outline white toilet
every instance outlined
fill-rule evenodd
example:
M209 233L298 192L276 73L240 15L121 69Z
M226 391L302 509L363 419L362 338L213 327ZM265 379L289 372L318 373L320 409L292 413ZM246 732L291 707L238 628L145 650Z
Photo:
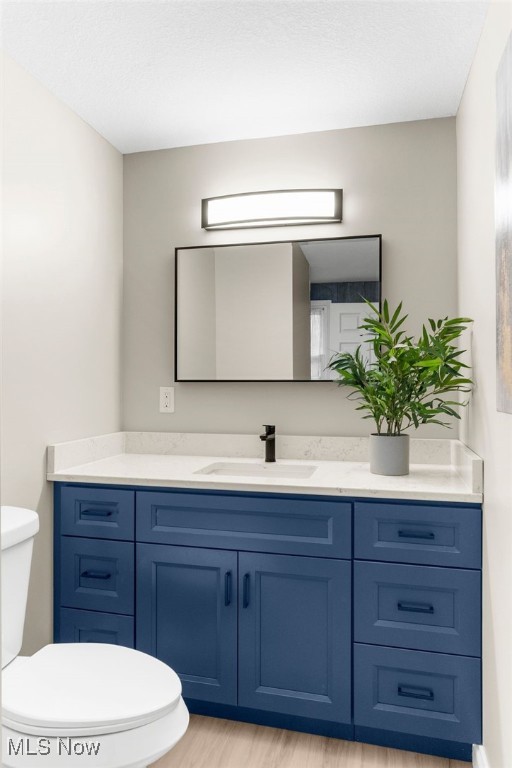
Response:
M181 695L181 683L175 672L155 658L135 650L107 644L50 644L30 657L18 657L21 647L34 535L40 530L36 512L16 507L1 507L2 589L2 767L7 768L37 768L65 766L86 766L90 768L144 768L169 751L183 736L188 726L189 714Z

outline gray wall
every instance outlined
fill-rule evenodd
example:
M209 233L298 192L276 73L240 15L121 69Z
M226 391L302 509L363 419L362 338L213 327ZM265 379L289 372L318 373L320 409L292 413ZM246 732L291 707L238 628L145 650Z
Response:
M181 378L216 379L216 342L215 255L212 248L195 249L192 258L180 258L178 283L181 299L178 310L179 346L178 368L181 372Z
M344 393L331 383L249 383L177 384L175 413L171 415L158 412L158 387L173 382L173 250L177 246L375 234L383 234L383 293L393 302L404 299L414 329L428 316L442 316L456 312L456 158L454 118L449 118L257 140L231 142L133 154L124 157L125 205L123 427L132 430L160 430L256 432L262 423L277 423L278 430L291 434L362 435L370 431L369 423L361 420ZM206 232L200 229L200 204L203 197L255 190L304 187L344 187L344 224L229 232ZM450 435L440 428L428 427L423 435Z
M311 374L310 303L310 266L299 245L294 244L292 248L292 286L293 342L293 378L297 380L310 378Z
M268 368L268 379L291 379L293 375L293 358L292 275L292 253L289 244L275 246L259 246L254 249L236 248L215 249L217 357L217 377L225 379L264 379L261 373L266 362ZM265 294L265 301L260 300Z
M122 277L122 155L26 72L6 57L3 63L3 235L1 321L2 327L1 430L1 503L37 509L41 530L35 541L23 652L29 654L52 640L53 588L52 525L52 484L46 482L46 445L120 429L120 368Z
M512 561L510 550L512 534L512 414L498 412L496 408L496 299L494 193L495 170L496 105L495 94L496 72L508 37L512 31L512 4L492 2L457 117L458 174L459 306L460 312L473 318L472 359L476 384L470 407L463 418L461 438L482 457L485 463L484 548L483 598L484 604L483 625L484 743L491 768L509 768L512 764L511 727L512 721L512 613L511 609Z

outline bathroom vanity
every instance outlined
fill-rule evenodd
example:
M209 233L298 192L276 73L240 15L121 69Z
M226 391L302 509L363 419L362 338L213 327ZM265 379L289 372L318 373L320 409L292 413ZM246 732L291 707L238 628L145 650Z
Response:
M316 465L315 473L304 479L214 476L201 472L219 457L123 453L99 456L97 445L89 451L90 462L75 463L88 447L69 443L67 449L56 446L49 452L49 478L55 482L55 642L110 642L138 648L166 662L179 673L190 711L471 760L471 744L481 742L481 500L477 457L466 453L460 466L416 465L408 478L367 478L366 495L353 476L364 475L363 463L291 459L290 466ZM347 489L328 485L328 479L344 470ZM429 485L428 474L437 478L442 500ZM244 455L234 461L247 466L255 464ZM159 477L165 463L169 480Z

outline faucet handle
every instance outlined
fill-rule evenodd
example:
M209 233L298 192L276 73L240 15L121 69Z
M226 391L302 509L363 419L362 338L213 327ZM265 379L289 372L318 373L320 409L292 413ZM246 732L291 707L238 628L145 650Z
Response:
M263 425L264 429L265 427L265 432L267 436L270 435L275 434L275 429L276 431L275 425Z

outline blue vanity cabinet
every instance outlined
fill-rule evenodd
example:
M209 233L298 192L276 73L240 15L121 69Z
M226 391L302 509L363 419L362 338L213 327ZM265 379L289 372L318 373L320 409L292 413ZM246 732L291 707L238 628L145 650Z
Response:
M349 561L241 552L239 556L239 665L238 702L240 706L341 723L351 723L351 565Z
M141 543L136 546L137 589L136 648L157 657L173 668L181 679L185 697L211 702L237 705L237 552L230 551Z
M334 736L470 761L473 743L481 742L481 505L399 500L355 499L344 497L214 490L137 488L65 483L55 485L55 642L112 642L145 651L170 665L181 678L185 700L191 712Z

